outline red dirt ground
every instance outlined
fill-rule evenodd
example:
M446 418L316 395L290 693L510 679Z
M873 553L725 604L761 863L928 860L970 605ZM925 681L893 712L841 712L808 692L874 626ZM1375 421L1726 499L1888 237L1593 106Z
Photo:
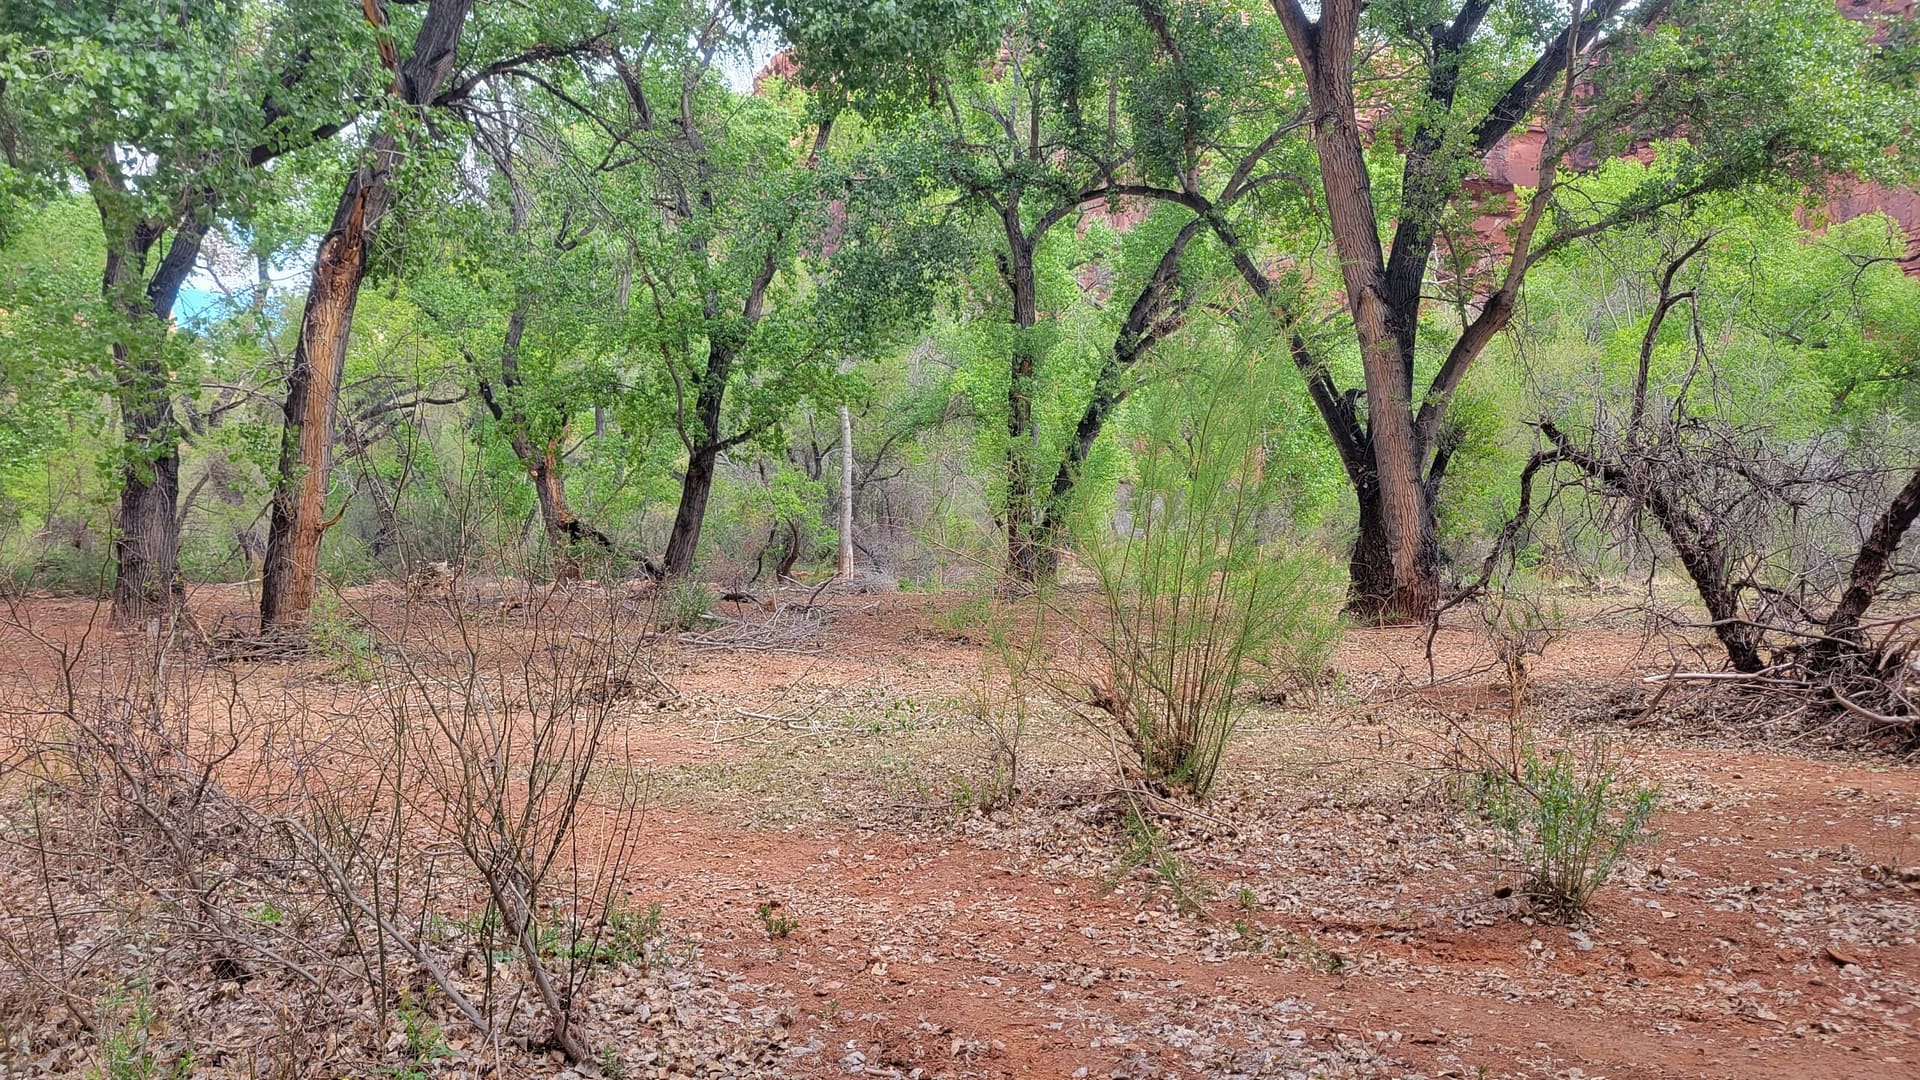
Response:
M1500 867L1441 835L1457 815L1401 782L1315 785L1312 778L1347 774L1297 763L1264 771L1243 748L1210 815L1171 825L1180 857L1214 888L1201 915L1180 915L1150 874L1113 872L1125 840L1074 809L1085 772L1043 773L1020 806L993 813L887 814L885 801L839 799L866 772L835 757L855 736L814 737L821 700L874 700L874 688L930 699L961 693L980 676L981 648L941 629L956 599L898 595L832 597L833 627L801 653L676 649L663 666L684 704L630 720L635 762L665 777L700 769L723 777L694 796L657 790L623 877L634 903L661 902L671 930L728 980L730 995L777 1004L787 1028L782 1076L1170 1077L1174 1076L1919 1077L1920 891L1875 879L1873 867L1920 864L1920 771L1904 760L1754 744L1660 727L1603 726L1665 797L1652 846L1637 852L1577 929L1536 923L1496 896ZM1440 634L1432 689L1418 630L1352 631L1334 659L1345 684L1339 703L1249 728L1255 747L1321 731L1330 759L1364 748L1424 768L1449 731L1442 714L1486 720L1507 700L1477 634L1463 626ZM1635 630L1598 625L1554 647L1534 675L1542 724L1668 667ZM34 600L25 608L41 631L71 637L94 612L84 601ZM814 784L818 803L767 820L756 800L756 767L773 792ZM245 610L245 597L212 589L194 598L204 619ZM773 901L798 921L786 939L772 939L755 911ZM937 752L908 738L888 746L912 768ZM761 738L759 716L789 720Z

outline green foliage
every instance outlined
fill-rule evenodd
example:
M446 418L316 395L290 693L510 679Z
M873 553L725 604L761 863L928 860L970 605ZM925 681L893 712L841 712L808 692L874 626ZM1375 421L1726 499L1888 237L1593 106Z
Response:
M1179 790L1198 798L1207 795L1244 704L1240 685L1259 665L1293 666L1323 652L1337 633L1337 589L1325 561L1287 541L1275 512L1282 502L1275 487L1284 472L1273 449L1271 402L1285 384L1252 354L1243 353L1156 389L1135 446L1126 517L1112 530L1103 523L1086 528L1081 542L1098 580L1103 622L1097 632L1107 671L1100 673L1101 698L1146 782L1163 791Z
M1630 784L1598 748L1587 762L1563 749L1544 754L1533 743L1522 744L1514 767L1494 767L1479 775L1468 798L1500 830L1520 873L1520 891L1536 911L1553 918L1570 919L1586 910L1595 891L1605 884L1623 856L1641 840L1658 801L1658 790Z
M452 1051L441 1028L428 1017L417 1003L403 999L393 1012L402 1025L406 1063L391 1073L396 1080L425 1080L430 1074L428 1070L434 1061L450 1055Z
M194 1057L191 1049L169 1052L155 1045L153 1037L155 1018L151 997L143 991L135 991L129 997L108 1002L103 1013L116 1017L115 1026L105 1032L101 1048L104 1060L98 1068L88 1070L86 1074L92 1080L182 1080L195 1074Z
M768 901L757 904L755 911L756 916L768 938L776 940L786 940L799 925L799 919L787 912L779 901Z
M384 35L351 3L15 3L0 20L0 532L15 579L84 592L100 585L120 472L182 443L183 567L191 580L244 578L277 451L279 385L297 328L300 273L367 132L392 124L417 132L356 313L340 415L367 443L341 449L324 567L342 581L369 580L410 560L459 558L518 573L543 569L526 449L552 450L574 513L616 545L582 544L592 575L625 572L656 545L693 451L726 444L712 509L736 566L776 521L821 542L828 489L782 463L795 421L849 401L860 417L863 513L885 518L893 574L936 584L975 573L994 534L1059 518L1092 537L1133 494L1163 379L1213 378L1252 340L1284 390L1259 389L1269 470L1258 542L1336 551L1351 532L1350 480L1289 357L1293 334L1341 388L1362 386L1320 186L1300 75L1272 12L1225 3L1105 5L1085 0L765 0L711 22L689 8L621 2L476 9L461 45L461 77L496 58L595 43L470 87L488 108L389 116L377 38L406 42L424 5L395 4ZM1652 348L1653 397L1731 421L1760 417L1782 439L1828 438L1862 460L1906 443L1920 414L1920 301L1898 262L1905 242L1878 216L1826 222L1815 209L1837 173L1898 185L1913 176L1917 54L1911 26L1848 21L1827 0L1624 5L1587 58L1570 162L1535 243L1553 249L1529 274L1513 335L1496 342L1448 405L1451 463L1436 506L1445 560L1473 552L1505 521L1537 414L1619 397L1634 370L1660 256L1710 230L1710 249L1683 281L1721 363L1712 380L1694 379L1690 319L1671 319ZM1417 387L1438 370L1500 262L1483 189L1475 125L1563 31L1564 5L1498 0L1455 56L1434 45L1460 4L1395 0L1365 5L1358 78L1376 217L1385 228L1415 212L1422 183L1448 191L1412 359ZM1179 260L1177 325L1132 369L1114 367L1130 307L1194 212L1196 193L1218 210ZM209 225L190 318L141 317L144 286L185 225ZM1010 229L1033 240L1034 326L1013 326ZM128 448L114 411L164 394L178 425ZM1536 553L1610 556L1568 516L1542 524ZM794 48L746 93L728 84L770 29ZM1234 232L1274 286L1264 305L1247 293L1220 235ZM104 258L154 236L124 290L101 292ZM1117 400L1085 458L1066 470L1090 402ZM1434 143L1432 175L1404 174L1413 146ZM1257 145L1266 153L1230 199L1231 169ZM142 365L124 386L111 360L116 342ZM1266 662L1311 670L1316 650L1303 646ZM514 312L523 314L512 379L504 346ZM256 256L280 279L252 293Z
M0 19L0 83L8 88L0 104L24 138L10 145L10 158L29 165L17 178L53 189L75 169L130 170L115 191L95 190L96 197L126 201L105 211L138 215L171 206L188 189L244 195L233 187L252 165L251 156L313 140L314 129L346 123L340 102L383 85L370 28L357 8L315 0L296 0L270 5L224 0L209 3L171 0L134 7L91 0L74 3L29 2L8 5Z
M337 601L323 601L317 607L310 621L308 643L315 653L333 664L332 672L358 682L370 682L376 677L379 657L373 632Z
M1686 141L1668 173L1654 175L1626 204L1649 204L1657 190L1682 191L1705 186L1726 189L1757 180L1785 179L1817 183L1829 175L1854 171L1896 177L1904 165L1886 150L1901 144L1919 114L1920 102L1909 87L1874 77L1870 26L1847 18L1828 0L1770 0L1761 4L1691 0L1673 5L1670 16L1607 59L1598 114L1585 118L1594 131L1604 132L1596 149L1611 156L1646 138L1682 135Z
M1004 0L759 0L752 6L761 19L794 47L804 80L820 92L830 108L848 100L868 110L884 113L907 109L926 100L937 78L989 58L1000 42L1000 32L1016 8Z
M994 598L989 595L963 595L933 616L931 621L935 630L954 641L976 644L985 644L993 640L996 627L996 611Z
M702 582L684 576L667 580L659 589L656 620L662 629L680 632L696 630L707 623L717 598L712 589Z
M641 911L617 902L598 919L585 924L570 914L556 910L536 928L536 947L544 959L575 961L589 966L628 963L651 964L664 959L666 941L662 926L663 908L656 901Z
M1184 915L1199 915L1205 913L1205 904L1211 892L1210 886L1179 858L1169 846L1157 823L1150 819L1137 803L1129 803L1124 824L1130 842L1106 884L1110 891L1136 869L1144 867L1150 872L1154 881L1168 890L1176 908Z
M36 470L52 450L77 448L80 444L66 428L75 424L91 427L98 423L98 393L103 388L94 371L77 359L105 355L107 343L96 329L103 320L97 299L102 243L98 215L80 198L68 196L32 205L32 213L0 237L0 490L8 500L31 502Z

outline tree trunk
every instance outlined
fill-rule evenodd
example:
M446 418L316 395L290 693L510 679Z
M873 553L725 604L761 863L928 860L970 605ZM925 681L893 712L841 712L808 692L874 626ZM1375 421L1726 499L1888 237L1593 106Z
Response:
M1384 257L1357 117L1353 87L1354 48L1358 21L1357 4L1328 4L1317 27L1287 25L1294 50L1305 72L1315 120L1313 131L1332 234L1341 262L1346 299L1360 345L1367 403L1367 433L1372 455L1371 475L1377 491L1378 529L1362 533L1366 566L1385 562L1392 569L1392 583L1370 614L1387 622L1425 619L1438 593L1437 568L1422 553L1434 544L1422 491L1420 458L1411 411L1411 372L1403 362L1402 344L1395 332L1396 316L1387 303ZM1368 595L1382 592L1375 580L1360 590Z
M1633 500L1644 506L1668 538L1709 614L1713 629L1727 654L1730 666L1741 673L1756 673L1765 667L1760 651L1762 632L1744 617L1740 607L1738 590L1731 581L1724 548L1714 536L1710 525L1673 499L1669 493L1637 476L1625 463L1602 461L1578 446L1552 422L1541 422L1540 429L1562 457L1616 497Z
M1037 364L1033 331L1037 323L1037 287L1034 274L1032 245L1024 233L1016 201L1012 201L1003 217L1009 245L1005 273L1012 297L1012 322L1015 332L1009 370L1006 461L1007 488L1005 518L1008 548L1007 571L1013 581L1028 585L1050 576L1057 562L1057 553L1044 539L1036 514L1032 475L1037 439L1032 412L1032 386Z
M615 544L603 533L578 519L565 499L564 465L557 448L566 441L566 423L550 438L538 443L519 404L510 398L506 405L497 399L486 376L477 372L480 396L495 420L507 426L510 446L534 486L543 526L554 559L553 572L556 581L576 580L582 575L578 547L590 540L611 551ZM501 351L501 382L510 395L521 385L517 360L528 314L528 302L523 298L510 313Z
M693 568L707 503L709 499L715 474L718 451L708 445L690 455L683 481L683 487L664 558L664 573L669 576L682 576Z
M839 534L837 547L836 574L842 578L850 577L854 572L853 545L854 460L851 414L849 407L843 403L839 408L841 427L841 496L839 510Z
M178 435L172 412L170 376L156 341L140 342L137 330L114 342L111 350L124 439L113 545L116 569L110 610L113 623L139 626L172 610L177 582L177 529L174 515L178 492ZM119 249L108 254L102 292L130 326L145 321L146 310L129 296L139 276L154 235L143 227L135 229Z
M576 516L568 504L565 492L563 463L557 455L555 443L550 442L538 457L530 453L529 475L535 489L546 534L555 559L554 574L556 580L577 580L581 575L580 551L583 546L591 543L610 553L615 547L613 539Z
M357 296L367 268L368 244L393 200L393 173L403 157L399 139L383 125L370 140L365 163L350 176L336 208L332 226L319 245L289 379L261 595L261 628L265 629L303 622L314 602L320 540L333 521L325 519L334 419ZM453 67L458 42L473 0L431 0L406 63L396 65L384 55L395 74L393 92L403 106L423 107L430 102ZM376 0L364 0L369 19L382 27L386 16Z
M1439 133L1451 129L1463 48L1474 38L1491 5L1478 1L1456 6L1453 21L1425 26L1430 35L1427 85L1406 150L1391 260L1385 258L1355 103L1355 57L1364 3L1359 0L1323 0L1314 18L1298 0L1275 0L1273 6L1305 76L1326 210L1360 349L1365 382L1367 425L1364 441L1342 431L1325 374L1309 371L1309 388L1335 436L1362 504L1363 520L1353 565L1370 576L1352 583L1359 611L1384 621L1424 619L1440 593L1433 507L1438 484L1423 476L1432 433L1441 426L1453 389L1509 315L1511 293L1526 270L1524 236L1516 245L1509 283L1487 300L1493 316L1478 320L1459 338L1425 396L1417 419L1413 411L1413 374L1425 273L1441 214L1457 197L1468 172L1459 151L1484 156L1529 113L1575 51L1591 41L1622 6L1622 0L1603 0L1585 15L1576 3L1570 25L1471 127L1471 141L1459 147ZM1364 451L1365 467L1356 471L1347 451ZM1392 569L1390 586L1378 580L1382 566ZM1543 176L1551 176L1552 161L1542 160Z
M786 523L787 545L775 570L773 582L776 587L785 582L793 579L794 571L801 554L802 542L799 524L791 520Z
M302 622L313 605L317 582L318 552L322 536L332 522L325 518L334 421L353 311L365 269L368 218L384 212L391 198L387 179L363 168L350 179L337 210L334 226L320 243L289 378L261 594L261 628L265 629ZM375 155L392 144L392 138L376 136Z
M1363 484L1356 489L1358 509L1358 531L1350 554L1348 612L1359 618L1371 621L1386 617L1394 591L1394 570L1385 528L1382 505L1377 484Z
M195 199L174 230L174 237L159 267L140 290L148 257L168 227L162 220L127 220L126 190L117 171L105 161L87 169L87 178L110 246L102 278L102 296L126 322L126 331L112 343L112 361L124 443L113 545L115 569L110 618L118 625L140 625L169 613L182 596L177 564L179 531L177 515L180 435L172 404L172 382L159 337L171 315L180 287L196 263L211 206Z
M169 408L153 410L150 423L132 424L134 414L126 411L127 453L145 458L123 465L113 545L116 570L112 599L112 621L122 625L139 625L164 616L183 598L183 588L178 569L178 521L176 515L178 495L179 459Z
M1845 653L1842 642L1851 643L1854 653L1864 647L1860 622L1873 601L1905 534L1920 515L1920 467L1914 473L1871 529L1850 571L1848 587L1826 620L1824 630L1828 640L1818 642L1814 651L1817 664L1831 665Z

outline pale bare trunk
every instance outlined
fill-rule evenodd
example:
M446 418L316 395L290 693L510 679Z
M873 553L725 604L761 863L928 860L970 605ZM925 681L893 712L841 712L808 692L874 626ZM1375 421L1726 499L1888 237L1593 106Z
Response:
M840 521L836 568L837 575L850 578L854 570L853 555L854 458L851 415L848 405L842 404L839 408L841 427L841 496L839 510Z

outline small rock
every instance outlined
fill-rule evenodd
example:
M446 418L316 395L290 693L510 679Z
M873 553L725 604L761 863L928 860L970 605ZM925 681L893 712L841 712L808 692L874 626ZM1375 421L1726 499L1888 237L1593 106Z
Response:
M1830 946L1824 950L1824 955L1832 962L1842 967L1851 966L1865 967L1862 960L1850 952L1838 947Z

